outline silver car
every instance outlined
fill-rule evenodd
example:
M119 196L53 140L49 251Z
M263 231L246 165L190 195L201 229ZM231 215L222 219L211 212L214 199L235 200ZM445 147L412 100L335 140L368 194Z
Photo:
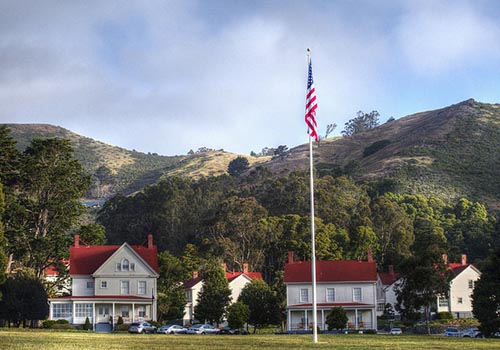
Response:
M147 322L138 322L130 324L128 331L130 333L140 333L138 334L147 333L156 333L157 329L154 325L152 325Z
M197 324L188 328L187 333L190 334L218 334L220 331L220 329L214 327L208 324Z
M165 325L160 327L157 331L157 333L168 334L185 334L187 333L187 329L181 326L173 324L169 325Z

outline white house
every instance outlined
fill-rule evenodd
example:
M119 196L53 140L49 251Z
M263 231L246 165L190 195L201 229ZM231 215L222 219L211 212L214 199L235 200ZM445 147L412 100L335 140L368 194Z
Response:
M193 323L194 319L194 309L197 304L198 297L203 285L203 281L197 272L193 272L193 277L184 283L184 287L186 302L185 311L183 319L183 325ZM231 301L236 302L243 288L254 279L263 280L261 273L248 271L248 264L243 264L243 272L232 272L226 271L226 266L224 263L223 267L231 290Z
M67 319L72 325L84 324L87 317L95 329L98 324L114 326L121 315L124 323L145 320L156 320L158 264L157 248L153 243L152 235L148 235L147 246L125 244L120 245L89 246L80 244L79 235L75 235L74 245L70 247L70 259L71 295L49 299L50 307L49 319Z
M349 260L327 261L316 261L316 267L317 293L316 297L317 305L317 315L318 325L321 330L327 330L325 322L327 316L333 307L342 307L346 310L349 321L346 327L357 329L377 329L376 313L377 299L377 284L378 280L375 261L369 257L368 261ZM286 286L287 300L287 323L289 331L312 329L312 298L311 261L294 261L293 253L289 252L289 261L285 266L284 282Z
M377 309L377 315L380 316L383 314L384 308L387 303L391 304L395 315L400 315L395 308L397 301L397 297L395 291L395 285L399 278L399 274L394 272L394 267L390 264L388 272L383 272L379 273L379 278L381 282L381 287L379 291L381 295L382 302L379 302Z
M454 276L450 284L449 298L438 297L437 304L437 312L449 312L456 318L462 318L473 317L472 312L472 295L475 283L480 278L481 272L473 265L467 263L467 256L462 254L460 263L449 263L447 268L453 272ZM446 256L443 258L447 260Z

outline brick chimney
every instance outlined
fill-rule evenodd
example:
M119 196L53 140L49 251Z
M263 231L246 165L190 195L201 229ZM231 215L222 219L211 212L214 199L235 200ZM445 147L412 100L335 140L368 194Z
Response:
M442 257L443 261L445 265L448 265L448 258L447 254L443 254Z
M194 279L198 278L198 271L193 271L192 278Z
M153 236L152 234L148 234L147 239L147 247L148 249L152 249L153 247Z
M244 263L243 266L243 272L244 274L248 274L249 270L248 272L249 268L249 264L248 263Z
M77 248L79 247L79 234L75 234L74 237L74 247Z
M371 249L368 249L367 254L367 261L369 262L373 262L373 258L372 251Z
M389 265L389 274L393 275L394 273L394 265Z
M461 265L465 266L466 264L467 266L467 256L466 254L462 254L461 257Z
M293 263L294 261L294 251L288 251L288 263Z

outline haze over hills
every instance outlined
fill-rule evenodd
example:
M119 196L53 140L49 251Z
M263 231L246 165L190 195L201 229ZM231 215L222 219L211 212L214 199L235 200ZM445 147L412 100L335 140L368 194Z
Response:
M413 114L384 124L366 132L347 137L338 137L322 140L319 146L314 146L315 165L320 175L331 174L346 174L361 182L377 182L382 186L389 186L391 190L409 193L419 193L436 196L446 199L455 199L462 196L481 201L493 209L500 209L500 187L497 182L500 177L500 105L480 103L471 99L442 109ZM8 124L13 136L17 141L20 149L24 149L32 137L64 137L72 140L76 157L82 161L86 170L94 175L94 186L90 194L93 198L107 198L116 193L131 193L157 181L163 176L182 176L195 177L225 174L229 162L239 155L220 150L183 156L165 156L135 152L112 146L81 136L59 127L37 124ZM301 145L291 149L284 157L247 157L252 166L264 165L277 175L294 170L305 170L308 166L308 145Z

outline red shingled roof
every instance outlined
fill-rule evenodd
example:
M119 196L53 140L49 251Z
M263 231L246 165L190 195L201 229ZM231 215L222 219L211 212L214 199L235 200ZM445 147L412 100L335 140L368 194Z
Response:
M316 271L317 275L316 279L318 283L325 282L354 282L377 281L376 263L375 261L341 260L335 261L316 261ZM299 261L297 262L289 263L285 265L285 272L284 279L285 283L290 283L311 282L311 261Z
M385 273L379 273L379 276L383 285L387 286L391 285L399 279L400 275L397 273L383 272Z
M80 245L76 247L71 245L70 249L70 275L91 275L117 250L122 246L116 245L94 246L88 246ZM150 248L143 246L132 245L131 248L143 259L147 262L154 271L158 272L158 262L157 247L155 244Z
M263 280L263 278L260 272L226 272L226 279L230 282L239 276L243 274L247 276L253 280L257 279L259 280ZM192 278L184 283L183 288L187 289L191 288L199 282L202 281L202 278L198 276L199 277Z

